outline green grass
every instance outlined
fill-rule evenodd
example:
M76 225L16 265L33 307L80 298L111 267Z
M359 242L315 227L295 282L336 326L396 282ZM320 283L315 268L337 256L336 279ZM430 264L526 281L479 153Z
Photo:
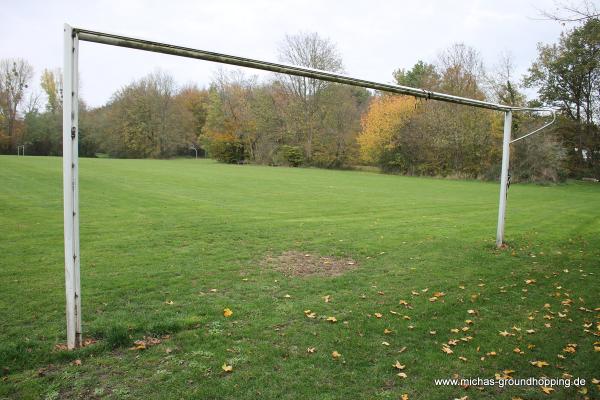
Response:
M600 185L575 183L557 186L513 185L510 189L506 230L509 250L494 249L498 191L496 183L400 177L361 172L223 165L203 160L135 160L81 159L80 170L82 292L84 337L97 339L97 343L73 352L57 350L54 345L65 342L61 158L0 157L0 363L0 398L297 399L397 399L406 392L410 399L449 399L468 395L470 399L521 398L585 398L574 388L559 388L548 397L538 387L498 388L434 387L433 379L453 376L490 378L504 369L514 370L513 377L560 377L564 372L586 379L589 398L600 398L599 388L588 381L600 377L600 352L594 352L600 303ZM354 258L361 266L338 277L287 277L263 265L263 258L290 250ZM128 349L136 339L169 335L162 343L142 351ZM468 335L473 339L455 346L453 355L442 352L442 343ZM406 365L407 379L398 378L392 365L397 360ZM450 329L464 327L466 318L474 321L468 332L457 334ZM551 365L540 370L529 362L545 360ZM562 352L568 343L578 344L575 354ZM446 293L437 302L428 301L435 291ZM311 320L303 314L307 308L319 316ZM232 318L222 317L226 306L234 311ZM220 369L225 362L233 366L231 374ZM411 303L412 310L399 305L401 298ZM326 316L336 316L338 323L325 322ZM516 335L507 337L498 334L506 329ZM525 352L521 356L512 351L517 345ZM334 349L343 357L332 359Z

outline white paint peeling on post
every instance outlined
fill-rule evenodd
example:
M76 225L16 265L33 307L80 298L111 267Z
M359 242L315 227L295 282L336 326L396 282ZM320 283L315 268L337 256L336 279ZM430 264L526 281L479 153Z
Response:
M507 199L508 181L508 173L509 167L512 119L512 111L505 111L504 126L502 156L500 191L498 218L497 228L496 245L499 248L503 246L504 238L505 216Z
M64 233L65 267L66 310L67 324L67 345L69 349L78 348L81 344L81 313L80 280L79 239L79 209L78 186L78 40L71 26L65 24L64 29L63 107L63 184L64 206Z

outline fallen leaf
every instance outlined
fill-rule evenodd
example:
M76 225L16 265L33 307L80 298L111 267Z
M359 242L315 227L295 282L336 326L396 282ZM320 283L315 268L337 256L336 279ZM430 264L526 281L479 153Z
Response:
M233 369L232 365L227 365L227 363L224 363L222 366L223 371L228 372L232 372L233 370Z
M226 307L223 311L223 313L224 317L228 317L227 318L232 316L233 315L233 311L231 309L227 308Z
M407 374L403 372L401 372L397 374L397 376L403 379L407 378Z
M341 354L339 352L335 351L334 350L331 354L334 359L340 358L341 356Z
M146 349L146 345L145 341L141 340L138 340L134 342L134 347L130 348L132 350L144 350Z
M383 315L380 313L374 313L375 317L379 319L380 317L381 319Z
M384 334L391 334L392 332L393 331L387 328L384 329Z
M328 322L335 323L337 322L337 320L334 316L330 316L332 317L329 317L326 319Z
M308 347L307 349L307 353L315 353L316 349L315 347Z
M77 359L73 361L73 365L80 366L82 365L82 361L79 359Z
M549 366L550 364L545 361L534 361L529 363L539 368L541 368L545 366Z
M327 295L323 297L324 301L327 303L329 303L331 299L331 296L329 295Z
M409 400L409 398L408 394L404 393L406 394L402 394L401 396L401 400Z
M405 367L405 365L400 364L400 363L397 359L396 362L393 366L395 368L399 370L403 370Z
M171 300L167 300L166 302L165 300L165 304L169 305L173 305L175 303Z
M389 343L385 341L384 342L383 340L382 345L386 346L390 346L390 343Z
M543 393L547 394L551 394L554 390L553 388L549 387L542 386L540 387Z

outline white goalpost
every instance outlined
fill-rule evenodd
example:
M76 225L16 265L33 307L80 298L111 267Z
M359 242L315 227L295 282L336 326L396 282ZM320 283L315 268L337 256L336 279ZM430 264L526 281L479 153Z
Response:
M547 108L527 108L510 106L404 86L380 83L308 68L269 62L156 42L142 39L76 28L65 23L64 30L63 106L63 176L65 275L67 333L67 347L71 349L80 347L82 343L79 226L78 139L78 74L79 40L160 53L298 76L317 79L393 93L494 110L504 113L504 125L498 218L496 237L496 246L500 248L504 243L504 232L507 196L510 144L536 133L552 124L555 119L555 110ZM513 112L551 112L553 120L534 131L515 139L511 138L512 116Z

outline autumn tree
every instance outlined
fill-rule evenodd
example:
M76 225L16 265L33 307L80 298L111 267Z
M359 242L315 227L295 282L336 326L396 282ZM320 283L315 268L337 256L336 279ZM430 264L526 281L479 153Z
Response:
M182 151L187 151L194 138L194 125L192 113L176 100L177 88L173 78L164 72L155 72L125 87L115 94L108 105L106 116L110 122L105 133L108 137L102 145L112 155L140 158L145 157L157 158L170 157Z
M60 69L53 71L45 68L41 76L41 86L46 96L46 110L54 114L62 110L62 73Z
M2 141L2 145L5 149L11 147L14 143L14 137L17 129L19 108L25 99L26 92L33 75L33 67L26 61L22 59L2 59L0 62L0 120L3 124L2 131L3 129L5 137Z
M412 96L381 95L372 101L367 112L362 121L362 130L357 139L360 146L360 152L363 162L376 165L387 171L406 171L407 165L405 158L406 154L402 146L402 130L410 121L415 112L416 101Z
M286 75L281 75L279 79L293 101L289 103L289 130L295 130L302 138L306 158L310 162L313 156L313 147L316 135L323 134L321 123L322 119L321 106L325 89L331 84L317 79ZM316 33L301 33L294 35L287 35L279 49L279 57L282 62L305 67L332 72L343 72L343 63L335 45L327 39L321 37Z

